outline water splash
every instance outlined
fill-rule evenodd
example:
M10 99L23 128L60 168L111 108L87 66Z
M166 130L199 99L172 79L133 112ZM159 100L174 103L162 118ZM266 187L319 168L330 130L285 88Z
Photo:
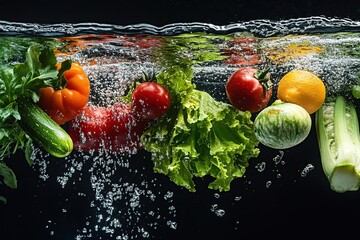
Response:
M209 23L200 22L182 23L174 23L158 27L147 23L128 25L120 25L90 22L78 23L66 23L46 24L0 21L0 34L22 36L34 35L47 37L77 35L93 33L100 34L106 33L117 34L139 34L164 35L168 36L183 33L200 32L204 32L222 34L227 34L237 32L248 32L260 37L264 37L283 36L289 34L336 32L342 31L345 26L347 31L358 32L360 29L360 22L349 19L345 19L317 16L283 20L278 21L263 19L254 20L223 25L217 25Z

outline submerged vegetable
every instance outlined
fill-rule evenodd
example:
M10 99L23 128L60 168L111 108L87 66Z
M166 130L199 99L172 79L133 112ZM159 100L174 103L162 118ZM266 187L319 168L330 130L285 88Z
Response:
M155 82L146 81L138 84L132 93L132 100L131 104L135 113L138 114L141 118L146 119L152 120L164 115L168 110L170 106L171 102L170 95L166 88L159 84Z
M257 139L266 146L276 149L285 149L293 147L301 143L309 135L311 128L311 118L308 112L303 108L298 105L291 103L287 103L277 100L271 105L262 110L257 116L254 121L254 128Z
M68 132L74 143L74 149L80 151L101 151L103 150L120 153L129 153L141 148L140 143L140 137L144 130L147 124L147 120L143 120L134 113L130 105L122 103L118 103L110 107L103 107L92 105L86 105L75 118L69 122Z
M339 96L335 98L328 98L327 100L317 113L315 118L317 135L320 153L323 170L329 181L332 190L342 193L342 192L359 190L360 182L360 145L359 124L356 110L353 104L342 96Z
M174 66L160 73L157 77L158 81L169 89L173 100L172 104L167 114L160 118L158 122L145 131L142 137L144 149L151 152L155 172L165 174L174 182L192 192L196 191L194 178L199 177L211 176L213 180L208 186L211 190L228 191L233 180L244 175L250 158L257 157L259 153L258 142L254 134L251 113L237 110L232 105L215 100L211 95L206 92L197 90L191 82L193 72L188 68L184 69Z
M268 103L272 95L272 83L270 79L270 75L269 70L261 70L254 68L239 68L231 74L227 81L225 86L226 94L229 100L234 107L242 111L249 111L253 113L258 112L264 108Z
M58 158L62 158L68 156L72 152L73 148L73 142L71 138L65 130L60 126L52 119L36 104L26 99L22 99L21 101L18 101L18 108L21 118L19 122L21 127L31 138L35 142L44 148L47 152L53 156Z
M40 88L40 96L39 105L54 121L61 125L75 118L82 108L87 104L90 93L90 82L82 67L77 63L71 63L71 61L65 61L62 63L57 63L56 65L59 70L59 79L58 86L52 87Z

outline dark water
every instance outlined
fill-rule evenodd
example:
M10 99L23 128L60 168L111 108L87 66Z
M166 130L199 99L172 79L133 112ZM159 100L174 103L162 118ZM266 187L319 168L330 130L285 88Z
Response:
M116 155L74 153L65 159L53 159L39 149L34 156L34 166L29 168L20 152L10 164L18 176L18 189L12 191L0 185L1 190L8 199L7 205L1 206L1 233L8 239L97 239L237 239L245 237L267 236L280 237L291 230L306 238L310 231L327 235L318 226L319 222L336 222L337 228L355 228L357 223L335 220L359 215L358 204L360 199L357 192L339 194L332 191L322 170L314 126L310 135L301 145L282 151L261 147L261 153L258 158L252 160L244 177L234 181L229 192L217 192L207 188L208 178L196 179L197 191L192 193L175 185L165 176L153 173L150 154L141 150L128 157ZM199 89L209 92L217 100L226 101L223 85L231 72L242 66L270 67L275 86L283 74L294 68L308 69L317 74L325 81L329 94L341 91L356 81L359 64L360 22L344 19L315 17L280 21L256 20L222 26L202 23L179 23L158 27L148 24L120 25L88 23L72 24L37 24L0 22L0 30L2 47L12 46L20 52L31 41L54 41L59 50L58 59L69 58L82 63L92 83L91 104L110 105L115 97L124 94L130 83L138 78L144 70L156 68L158 47L170 42L172 46L166 50L194 61L194 82Z

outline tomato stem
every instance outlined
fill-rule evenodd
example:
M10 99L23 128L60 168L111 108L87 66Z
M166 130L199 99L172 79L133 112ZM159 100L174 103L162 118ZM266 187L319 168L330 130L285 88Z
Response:
M143 71L142 70L143 76L140 80L140 82L156 82L156 74L154 69L150 72Z
M272 84L270 80L270 75L269 73L270 69L268 68L264 70L261 70L257 71L254 75L255 78L259 81L266 91L265 92L271 89L272 88Z

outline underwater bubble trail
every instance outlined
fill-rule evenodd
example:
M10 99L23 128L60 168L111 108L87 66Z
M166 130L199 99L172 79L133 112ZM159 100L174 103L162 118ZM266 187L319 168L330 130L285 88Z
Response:
M86 218L92 220L94 224L91 224L87 221L83 227L79 228L76 239L90 239L95 236L105 234L115 239L127 239L152 238L152 232L162 225L166 226L170 229L177 229L176 214L176 208L173 203L174 193L169 189L157 190L161 185L155 177L150 180L144 180L144 172L140 169L131 172L128 164L129 158L124 156L110 155L106 153L94 154L89 158L80 156L87 154L79 153L67 158L66 170L56 178L60 189L65 189L69 188L69 181L78 182L78 177L81 172L86 170L89 175L89 179L84 179L89 183L91 191L83 196L95 195L93 199L89 199L89 207L91 210ZM40 168L42 172L46 172L46 159L40 157L42 152L38 150L36 159L34 163ZM67 213L69 213L69 210L62 208L58 210ZM82 179L82 184L87 183ZM53 231L50 227L48 231ZM138 159L143 161L146 159ZM126 177L122 175L126 173Z

